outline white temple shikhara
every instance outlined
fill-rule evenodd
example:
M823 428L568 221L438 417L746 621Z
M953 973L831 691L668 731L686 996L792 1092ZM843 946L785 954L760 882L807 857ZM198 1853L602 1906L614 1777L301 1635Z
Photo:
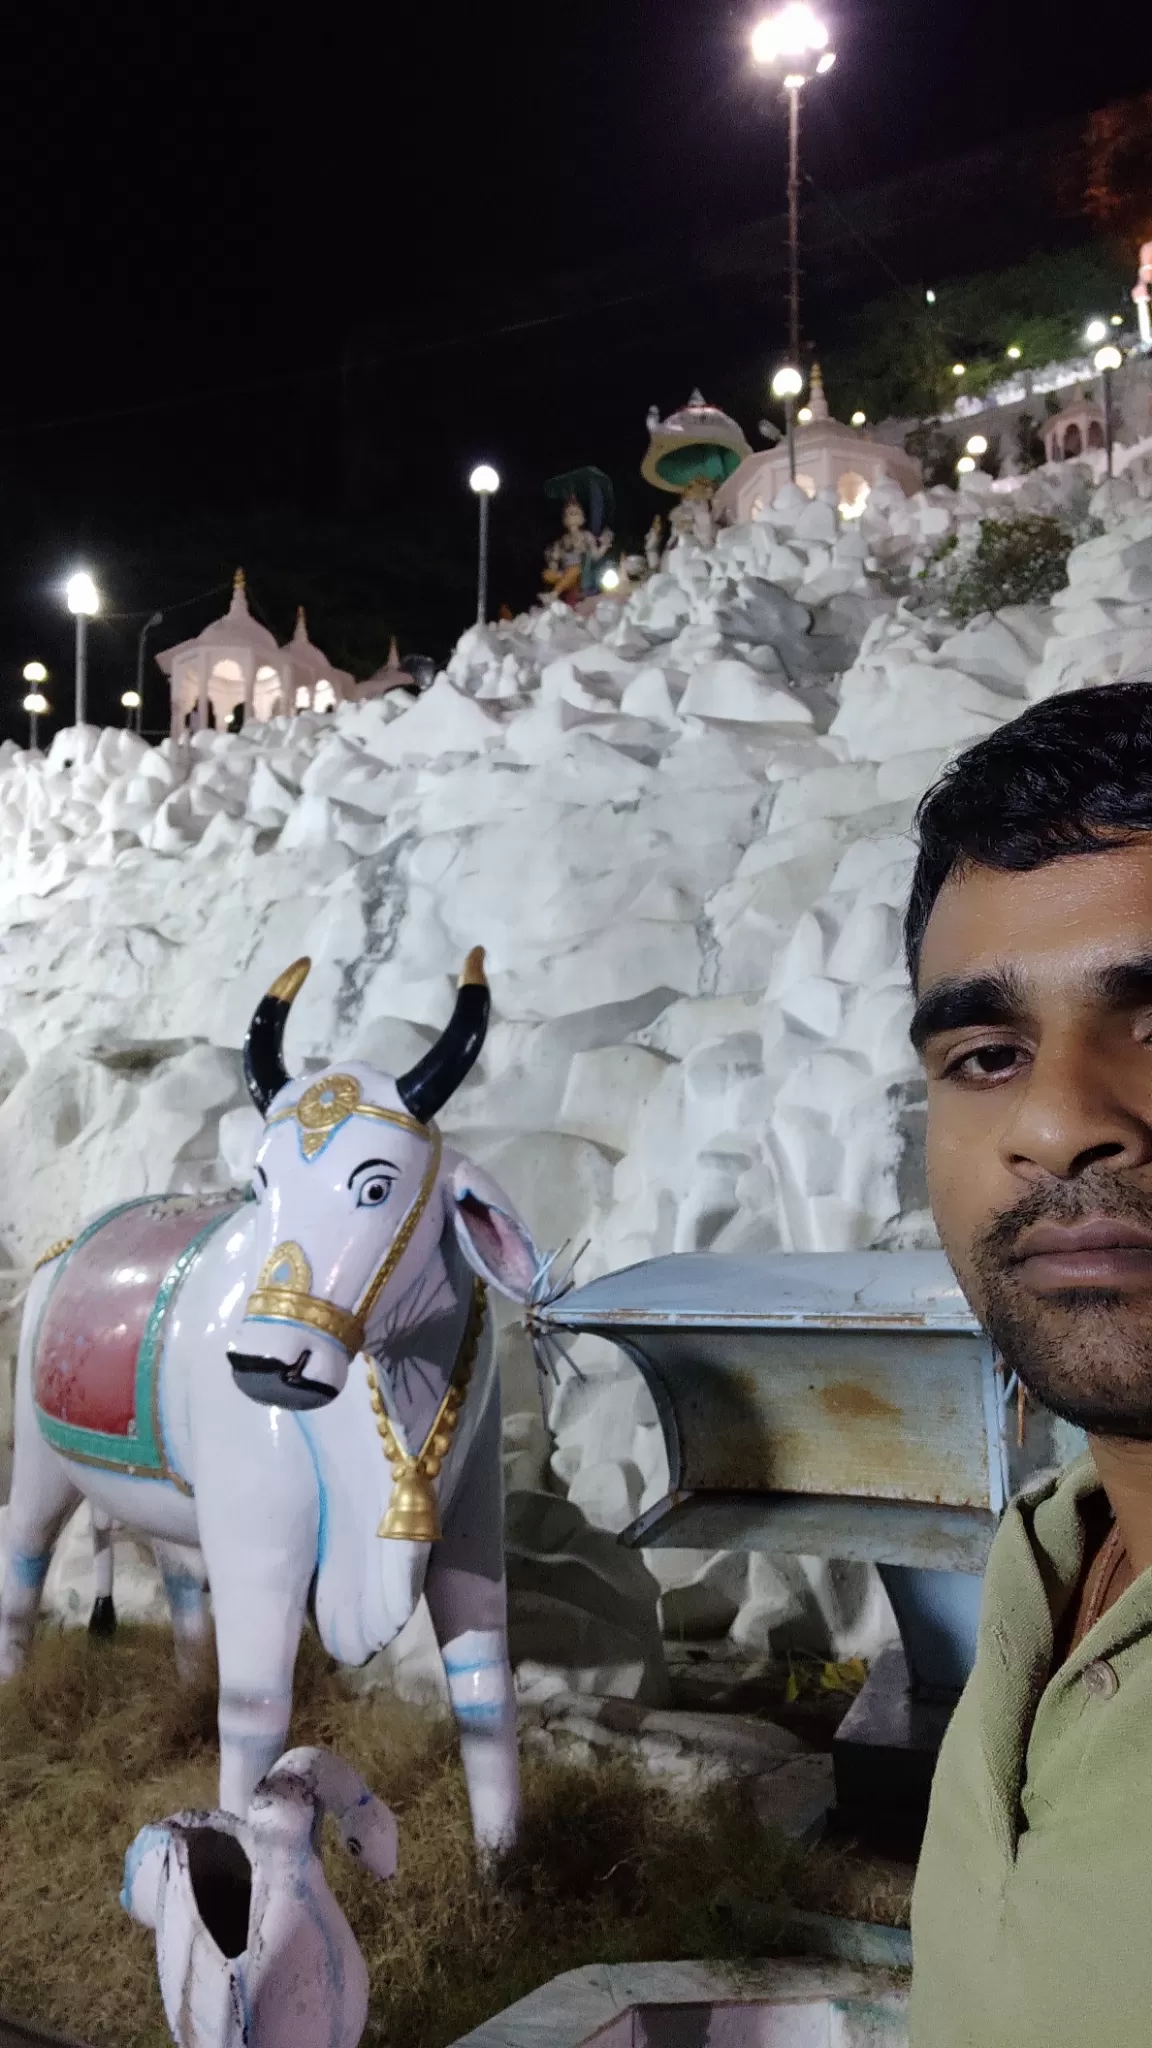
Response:
M202 730L214 721L217 730L225 730L238 707L242 707L245 720L265 721L277 715L302 710L324 711L340 700L355 699L358 693L353 676L334 667L308 639L303 609L299 610L293 639L282 649L271 632L252 617L247 601L244 571L237 569L228 613L193 638L157 653L156 661L171 683L171 735L178 737L190 722Z
M840 423L831 417L818 364L812 366L808 402L799 415L795 433L796 484L812 499L822 490L834 491L842 517L860 517L874 484L882 477L893 479L908 496L921 488L921 465L901 449L876 442L862 430ZM771 505L778 491L790 481L787 445L782 441L774 447L748 456L720 488L715 503L716 513L735 523L754 520L762 507Z

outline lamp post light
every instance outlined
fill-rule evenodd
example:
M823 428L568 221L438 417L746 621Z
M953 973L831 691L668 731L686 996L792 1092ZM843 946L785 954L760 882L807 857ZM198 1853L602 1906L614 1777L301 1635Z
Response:
M163 621L164 613L157 609L147 620L141 629L138 639L135 696L135 716L134 729L139 733L142 729L142 710L144 694L144 670L145 644L148 632ZM127 704L127 692L121 701Z
M483 625L486 621L489 550L489 502L492 495L500 486L500 476L490 464L480 464L472 472L468 481L479 502L478 595L477 624Z
M23 699L23 708L29 714L30 730L30 751L38 751L38 722L40 717L47 714L51 708L47 699L39 692L32 692Z
M794 402L803 387L803 380L800 371L792 365L785 365L773 375L771 387L773 396L784 402L785 409L790 480L794 483L796 474L794 420Z
M1105 342L1107 335L1107 326L1104 320L1100 318L1095 318L1085 328L1084 339L1090 345L1095 345Z
M140 693L135 690L129 690L122 693L120 701L122 706L129 713L126 723L130 730L138 730L138 721L140 713L141 701Z
M762 19L751 34L751 50L754 61L765 68L781 67L789 106L789 150L788 195L790 275L789 324L789 355L793 364L800 360L799 287L799 116L801 91L814 75L827 73L835 63L835 53L828 49L828 30L804 0L791 0L777 12Z
M1122 359L1121 352L1112 343L1098 349L1094 357L1094 368L1102 375L1106 460L1106 475L1111 478L1113 472L1113 432L1112 373L1121 367Z
M92 578L86 571L78 571L71 576L66 587L67 603L76 620L75 695L74 723L79 727L86 721L87 647L87 622L89 617L98 614L100 607L100 597Z
M38 751L38 720L50 711L50 705L40 687L48 680L48 670L42 662L31 661L24 666L22 673L24 681L31 686L29 693L23 700L23 707L30 719L30 751Z

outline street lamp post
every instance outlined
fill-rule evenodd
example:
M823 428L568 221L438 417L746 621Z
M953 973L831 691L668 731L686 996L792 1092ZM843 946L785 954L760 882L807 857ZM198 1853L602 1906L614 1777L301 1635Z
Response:
M66 589L67 603L76 620L75 693L74 723L80 727L86 720L87 645L87 622L89 617L97 614L100 608L100 597L92 578L86 571L78 571L69 579Z
M122 693L120 703L129 715L126 721L129 730L138 731L141 703L141 698L139 692L135 690L129 690Z
M799 180L799 131L801 91L814 75L828 72L835 62L835 54L827 48L829 33L804 0L791 0L778 12L763 19L754 30L750 43L754 60L764 67L784 66L783 84L789 107L788 202L789 235L789 353L791 364L800 363Z
M793 365L786 365L776 372L772 380L771 388L773 396L784 402L785 410L790 480L794 483L796 475L794 414L795 400L804 385L800 371Z
M157 609L147 620L140 632L138 639L135 697L135 729L138 733L142 731L142 710L144 694L144 671L145 643L149 631L163 621L164 613ZM123 702L128 702L126 693Z
M477 624L483 625L486 621L489 553L489 502L492 495L500 486L499 474L491 465L481 464L472 471L468 482L479 501L478 586Z
M28 694L23 701L23 708L28 713L30 722L30 751L38 751L38 723L40 717L47 714L51 708L40 687L48 680L48 671L44 664L38 661L31 661L25 665L22 672L24 681L31 686Z
M1113 472L1113 424L1112 373L1122 365L1122 354L1114 345L1110 344L1098 349L1094 357L1094 368L1102 375L1106 463L1106 475L1111 478Z

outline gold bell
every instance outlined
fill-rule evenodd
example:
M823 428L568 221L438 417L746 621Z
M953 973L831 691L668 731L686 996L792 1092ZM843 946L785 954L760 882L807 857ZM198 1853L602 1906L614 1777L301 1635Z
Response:
M430 1544L440 1539L442 1534L436 1492L428 1476L413 1461L395 1475L390 1503L377 1531L378 1537Z

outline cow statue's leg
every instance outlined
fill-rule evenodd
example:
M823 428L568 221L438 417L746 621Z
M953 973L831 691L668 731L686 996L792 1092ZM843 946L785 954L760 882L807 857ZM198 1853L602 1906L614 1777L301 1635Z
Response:
M286 1749L295 1662L304 1618L314 1550L303 1567L300 1556L269 1548L217 1557L210 1541L205 1546L214 1617L219 1680L220 1808L243 1818L257 1783Z
M158 1541L153 1544L155 1558L162 1575L170 1610L177 1672L184 1682L190 1682L202 1667L204 1651L210 1637L206 1568L201 1552L193 1546Z
M520 1801L516 1703L508 1654L499 1388L495 1387L470 1452L467 1469L447 1517L443 1537L432 1548L425 1590L444 1665L460 1740L476 1842L482 1858L511 1844L518 1829Z
M94 1559L94 1601L88 1624L89 1634L104 1638L112 1636L116 1628L116 1617L113 1596L113 1522L103 1511L92 1508L92 1539Z
M7 1557L0 1599L0 1679L11 1677L22 1667L33 1629L53 1547L67 1516L81 1497L67 1467L41 1436L32 1403L26 1322L17 1376L15 1408L15 1444L11 1490L6 1527Z

